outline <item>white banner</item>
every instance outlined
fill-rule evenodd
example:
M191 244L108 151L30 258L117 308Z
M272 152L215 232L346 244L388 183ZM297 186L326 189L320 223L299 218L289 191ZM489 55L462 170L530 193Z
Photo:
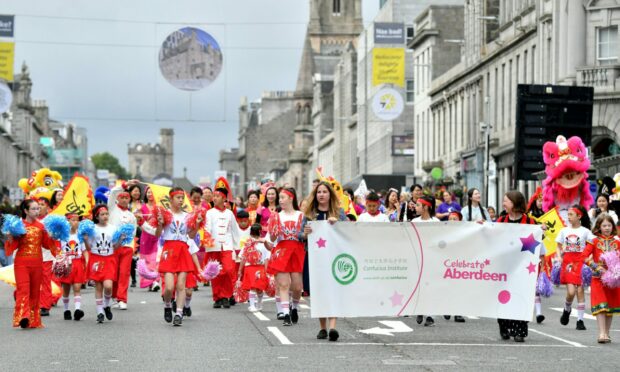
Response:
M312 293L311 317L354 317L420 315L457 315L524 320L531 320L533 307L542 233L540 226L532 225L462 222L410 223L354 223L342 222L331 225L325 221L311 222L313 230L308 242L310 277L310 285Z

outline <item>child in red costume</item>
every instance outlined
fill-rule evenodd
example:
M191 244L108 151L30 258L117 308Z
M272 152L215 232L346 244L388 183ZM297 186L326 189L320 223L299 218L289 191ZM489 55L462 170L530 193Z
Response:
M33 200L24 200L19 207L26 231L25 235L18 237L8 236L8 240L5 244L6 255L11 255L15 252L14 268L16 284L16 300L13 321L13 327L30 328L43 328L39 310L40 292L42 276L42 248L49 249L54 256L59 248L59 244L49 236L41 222L37 220L40 208L37 202Z
M596 316L599 330L598 343L610 343L609 331L611 326L613 315L620 314L620 288L610 288L605 286L601 280L600 276L605 272L606 267L600 256L607 252L620 252L620 239L617 235L617 230L612 217L608 214L602 214L597 220L593 232L596 236L591 243L588 244L582 254L582 257L592 270L593 274L591 286L591 307L592 315Z
M61 254L68 256L71 260L71 271L69 275L58 279L62 286L62 299L64 307L64 319L69 320L74 319L78 321L85 315L81 308L81 285L86 282L86 268L88 265L88 253L85 252L86 249L84 244L79 242L77 231L81 217L76 214L69 213L66 216L70 223L71 227L69 240L61 242ZM69 294L73 287L74 297L74 303L75 309L73 317L69 309Z
M249 300L250 304L248 310L254 312L262 310L262 302L263 292L267 289L269 282L266 275L265 264L270 254L265 247L265 239L260 237L262 228L260 224L254 224L250 229L250 236L247 240L240 254L241 259L240 266L238 270L238 280L241 284L242 289L249 292Z

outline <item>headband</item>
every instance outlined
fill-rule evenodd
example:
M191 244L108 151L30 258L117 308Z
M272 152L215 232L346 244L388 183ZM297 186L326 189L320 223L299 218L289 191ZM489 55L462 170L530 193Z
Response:
M96 213L97 217L102 211L108 211L108 208L104 206L105 207L102 207L97 210L97 215Z
M125 197L130 198L130 196L129 192L125 191L120 192L117 196L117 198Z
M214 191L214 193L213 191L214 195L219 195L224 198L228 198L227 197L223 192L219 191Z
M291 192L285 189L281 190L280 192L285 194L289 196L292 199L294 199L294 194Z
M171 198L177 195L184 195L184 191L180 190L175 190L177 191L171 191L169 194L169 195Z
M424 199L420 198L416 201L418 202L429 207L430 209L432 206L432 204L428 201Z
M459 218L460 220L460 213L456 212L452 212L448 215L451 216L455 216Z
M583 215L582 211L577 208L570 208L569 211L571 211L579 216L580 218L584 216Z

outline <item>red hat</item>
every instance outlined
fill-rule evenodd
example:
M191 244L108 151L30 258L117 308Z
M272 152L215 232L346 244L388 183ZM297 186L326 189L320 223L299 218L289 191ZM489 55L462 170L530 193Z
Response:
M231 189L225 177L219 177L216 181L214 186L214 190L221 189L227 190L226 191L225 195L226 195L228 201L232 202L234 198L233 197Z

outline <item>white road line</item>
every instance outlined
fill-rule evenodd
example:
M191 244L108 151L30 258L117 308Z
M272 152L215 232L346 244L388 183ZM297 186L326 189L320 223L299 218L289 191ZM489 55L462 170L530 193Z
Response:
M584 313L584 319L595 320L596 320L596 317L591 315L591 314ZM571 317L577 318L577 312L574 308L572 312L571 310ZM562 308L549 308L552 310L559 312L563 312L564 309Z
M568 340L555 336L539 331L535 329L530 328L529 331L548 337L565 343L575 347L584 348L588 346L586 346L581 344L573 341Z
M307 309L306 310L310 309L310 306L303 304L299 304L299 307L303 309Z
M477 320L481 318L474 316L467 316L468 319Z
M267 327L268 330L284 345L292 345L293 343L276 327Z
M264 321L269 321L271 320L262 313L263 312L258 311L253 313L259 320Z
M550 345L542 344L531 344L525 343L521 344L512 342L508 343L486 344L482 343L478 344L458 343L392 343L370 342L340 342L332 343L318 342L314 343L298 343L295 345L326 345L335 347L342 346L430 346L434 347L441 346L451 347L455 346L476 347L520 347L543 348L564 348L575 347L571 345L557 344ZM587 347L586 345L581 347Z

